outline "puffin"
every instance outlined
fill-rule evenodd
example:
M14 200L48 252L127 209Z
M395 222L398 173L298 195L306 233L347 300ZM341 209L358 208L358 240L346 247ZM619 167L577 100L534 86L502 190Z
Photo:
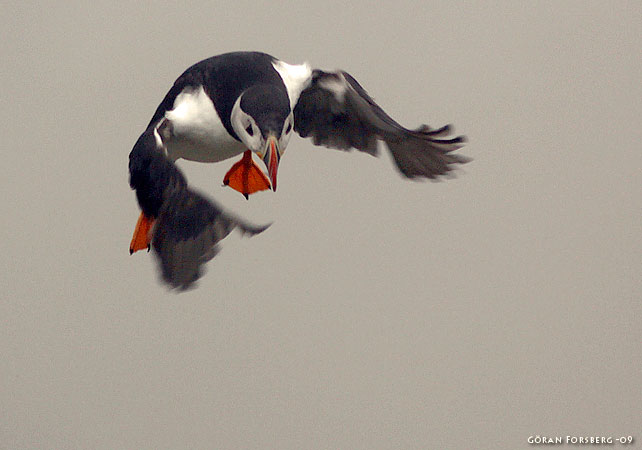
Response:
M276 191L278 166L293 134L312 139L313 145L342 150L357 150L375 156L379 153L379 140L390 151L397 169L405 177L411 179L436 179L448 175L458 165L470 162L470 158L453 152L466 144L465 136L451 137L452 127L448 124L437 129L422 125L415 129L405 128L389 116L372 98L353 76L342 70L329 71L312 68L308 63L289 64L263 52L243 51L222 54L205 59L189 67L176 80L161 102L129 155L130 187L135 190L141 211L130 245L130 255L139 250L153 248L159 259L163 280L173 287L188 288L201 276L201 266L216 254L219 241L237 227L242 233L253 235L262 232L268 226L255 226L225 211L211 199L189 187L185 176L175 163L179 159L213 163L241 156L224 176L223 184L239 192L247 199L251 194L268 189ZM255 154L266 170L255 162Z

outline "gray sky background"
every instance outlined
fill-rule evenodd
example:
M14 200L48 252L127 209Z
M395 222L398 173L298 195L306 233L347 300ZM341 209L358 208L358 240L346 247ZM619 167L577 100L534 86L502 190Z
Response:
M0 175L2 197L0 271L0 448L112 449L243 448L267 449L528 448L528 436L634 436L642 446L642 327L641 323L642 103L642 4L638 2L355 2L172 2L152 4L129 2L5 2L0 20L2 165ZM254 239L229 238L197 289L178 296L159 284L152 255L128 256L128 245L139 210L128 185L127 154L176 77L191 63L218 53L240 49L265 51L287 61L350 71L391 115L407 126L453 124L471 140L462 152L475 158L453 181L413 184L396 173L390 158L314 148L309 141L293 137L279 169L279 191L258 194L248 201L220 184L232 161L211 165L181 162L191 184L243 217L274 226Z

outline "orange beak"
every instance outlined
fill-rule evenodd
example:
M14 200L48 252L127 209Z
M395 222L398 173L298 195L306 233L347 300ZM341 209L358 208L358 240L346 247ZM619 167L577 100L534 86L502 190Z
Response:
M273 136L268 136L267 141L265 154L263 160L268 171L268 173L272 186L273 191L276 191L277 183L277 172L280 156L278 150L278 143L277 139Z

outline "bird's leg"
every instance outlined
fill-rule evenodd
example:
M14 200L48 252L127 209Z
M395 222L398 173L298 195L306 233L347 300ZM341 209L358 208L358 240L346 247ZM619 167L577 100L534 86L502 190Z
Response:
M139 250L147 249L149 252L151 240L151 230L154 223L154 219L146 216L142 211L138 219L130 246L130 255Z
M250 194L260 191L270 189L271 185L269 180L258 165L255 164L252 158L252 151L245 151L241 160L234 164L224 177L223 184L231 187L244 195L248 199Z

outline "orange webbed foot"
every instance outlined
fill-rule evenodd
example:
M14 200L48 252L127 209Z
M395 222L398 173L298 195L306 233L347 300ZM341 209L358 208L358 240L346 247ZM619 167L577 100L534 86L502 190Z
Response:
M248 199L249 195L260 191L270 189L271 185L269 180L257 164L255 164L252 158L252 154L249 150L244 152L242 159L233 165L224 177L223 184L230 187L243 194Z
M154 219L147 217L142 211L138 220L135 229L130 245L130 255L137 251L145 249L150 250L151 238L151 230L154 223Z

